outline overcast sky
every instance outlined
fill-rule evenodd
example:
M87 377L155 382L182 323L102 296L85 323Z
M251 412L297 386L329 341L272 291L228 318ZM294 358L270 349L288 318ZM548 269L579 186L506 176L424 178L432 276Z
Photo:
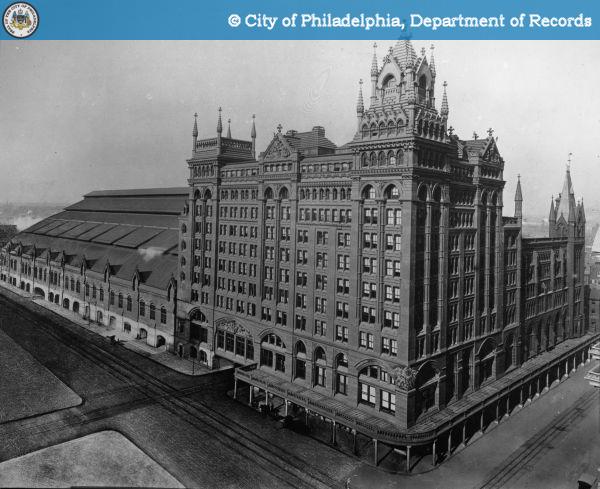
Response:
M0 43L0 201L74 202L90 190L186 185L187 171L185 160L191 154L193 114L198 111L200 138L215 136L218 105L222 106L224 121L232 119L232 137L249 139L252 114L256 114L258 151L264 150L279 123L286 129L308 130L315 125L325 126L327 136L339 146L352 138L356 128L356 98L359 78L365 79L365 101L369 100L372 42L357 41L295 42L252 41L102 42L4 41ZM437 105L441 103L441 83L447 79L451 124L461 138L471 138L473 131L484 137L488 128L493 127L506 165L505 215L512 213L516 175L522 174L525 215L547 215L551 195L561 191L568 152L573 152L572 175L577 199L583 195L587 209L600 209L600 196L597 189L600 172L600 67L600 42L505 42L441 41L436 43ZM392 41L378 41L380 63ZM417 52L431 43L415 41Z

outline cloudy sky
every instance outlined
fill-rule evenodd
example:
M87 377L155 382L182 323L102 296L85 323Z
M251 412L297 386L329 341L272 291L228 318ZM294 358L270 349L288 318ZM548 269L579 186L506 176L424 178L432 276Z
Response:
M307 130L316 125L325 126L328 137L340 145L351 139L356 128L356 104L358 79L369 79L373 43L361 41L317 42L228 41L200 42L105 42L1 41L0 46L0 200L23 202L74 202L90 190L185 185L187 173L185 159L191 155L193 113L198 112L200 137L214 137L218 105L223 107L224 122L230 117L233 137L249 139L252 114L256 114L259 150L264 150L279 122L286 129ZM462 138L470 138L474 130L483 137L489 127L494 128L506 166L505 214L511 213L517 173L522 175L526 215L546 215L551 195L560 192L568 153L573 152L572 174L577 199L583 195L587 209L600 209L600 194L596 191L600 173L600 67L600 42L505 42L441 41L436 43L437 103L441 103L441 83L447 79L451 124ZM392 41L379 41L377 50L381 61ZM415 41L417 51L431 43Z

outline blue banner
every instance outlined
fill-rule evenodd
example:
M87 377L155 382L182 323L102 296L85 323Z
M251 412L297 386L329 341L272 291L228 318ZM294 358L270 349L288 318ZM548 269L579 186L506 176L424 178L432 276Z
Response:
M150 0L33 0L29 2L1 2L4 29L0 29L0 39L25 38L35 40L150 40L154 39L177 40L235 39L254 40L314 39L475 39L600 39L600 4L597 0L547 1L428 1L330 1L234 0L215 2L184 0L173 2Z

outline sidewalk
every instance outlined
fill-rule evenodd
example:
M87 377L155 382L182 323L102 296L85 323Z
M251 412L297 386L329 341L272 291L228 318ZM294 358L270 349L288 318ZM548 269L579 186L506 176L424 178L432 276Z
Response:
M177 356L167 351L165 346L157 348L147 344L144 340L135 339L128 333L109 328L105 325L83 318L79 314L26 292L3 282L0 288L21 297L29 300L94 333L107 338L114 335L123 347L158 363L177 372L187 375L199 376L233 368L233 364L225 359L220 359L221 368L212 370L197 362Z

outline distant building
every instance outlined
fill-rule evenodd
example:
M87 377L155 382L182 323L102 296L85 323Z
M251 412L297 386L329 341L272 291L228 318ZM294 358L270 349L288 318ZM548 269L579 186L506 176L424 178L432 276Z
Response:
M0 247L4 246L18 233L16 225L6 224L0 224Z
M365 107L361 83L356 108L356 135L342 147L334 144L319 125L306 132L278 128L265 151L256 157L256 131L253 123L248 141L224 135L220 111L215 136L200 140L195 122L186 189L92 193L79 203L16 236L3 252L2 280L22 289L36 291L103 323L148 336L157 346L159 336L181 356L195 358L213 368L222 358L237 363L236 384L251 386L249 397L263 392L332 421L333 436L338 426L402 449L410 460L410 447L428 446L436 453L465 437L474 418L480 423L510 409L584 360L591 342L583 305L585 214L583 203L576 203L569 169L560 196L550 204L549 237L525 239L522 232L523 198L520 180L517 186L514 217L503 217L504 162L491 129L485 138L461 139L448 125L449 107L445 83L439 110L436 106L436 69L433 56L417 55L409 41L399 41L386 56L381 67L375 54L372 61L369 107ZM545 362L528 362L544 352Z

